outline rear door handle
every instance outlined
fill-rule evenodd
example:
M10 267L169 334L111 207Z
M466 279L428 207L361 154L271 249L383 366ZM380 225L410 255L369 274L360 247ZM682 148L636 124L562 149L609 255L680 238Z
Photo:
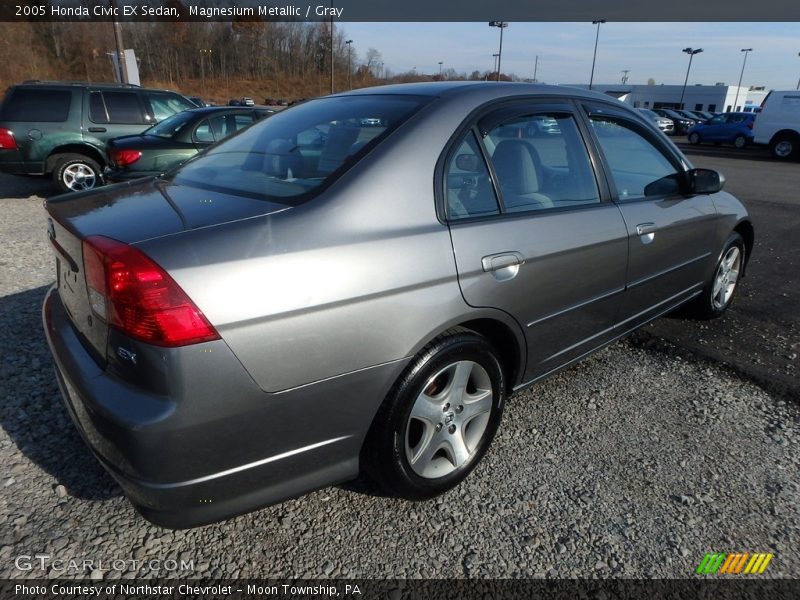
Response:
M516 276L519 270L519 266L525 262L524 258L519 252L503 252L482 257L481 261L484 272L490 272L497 280L502 281L510 279Z
M108 130L106 128L102 127L89 127L88 130L89 132L100 133L105 132Z
M657 228L655 223L650 222L648 223L642 223L637 225L636 229L637 235L641 236L656 232Z

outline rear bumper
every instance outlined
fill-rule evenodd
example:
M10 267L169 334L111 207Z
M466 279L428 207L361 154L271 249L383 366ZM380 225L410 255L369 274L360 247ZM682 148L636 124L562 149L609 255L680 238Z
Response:
M212 522L291 498L321 487L352 479L358 474L358 454L377 408L406 361L400 361L277 394L266 394L255 385L235 358L228 365L225 353L232 355L223 341L212 342L201 356L217 354L216 365L198 387L183 382L164 397L149 393L103 370L85 350L70 322L55 287L48 294L43 305L43 321L61 392L69 413L84 440L142 515L153 523L172 528L191 527ZM193 377L191 368L176 366L171 378L181 380ZM197 354L205 344L187 347ZM210 365L198 365L204 371Z

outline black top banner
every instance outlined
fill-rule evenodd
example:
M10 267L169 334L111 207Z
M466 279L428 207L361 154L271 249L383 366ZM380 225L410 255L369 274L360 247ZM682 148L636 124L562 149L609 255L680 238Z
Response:
M655 22L672 21L703 22L800 21L800 3L796 0L759 0L755 3L742 0L668 0L564 0L556 2L550 0L414 0L257 0L2 0L0 7L0 21L162 21L167 22L248 21L327 21L332 19L337 22L474 22L500 20L522 22L575 22L601 20L624 22Z

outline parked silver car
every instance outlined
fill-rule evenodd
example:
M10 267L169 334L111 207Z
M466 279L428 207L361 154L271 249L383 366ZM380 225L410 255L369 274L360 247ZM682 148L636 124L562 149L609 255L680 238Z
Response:
M44 323L66 407L90 447L146 518L169 527L185 527L228 517L357 476L362 469L394 494L418 500L439 494L461 482L488 450L508 397L682 304L702 318L718 316L728 307L753 246L753 228L743 204L722 190L718 173L692 167L677 148L634 110L599 93L527 84L449 82L380 87L312 100L282 112L227 139L163 177L48 200L49 234L55 254L57 281L43 304Z
M655 123L659 129L661 131L667 135L674 135L675 131L675 126L673 120L659 115L651 110L643 108L636 109L643 115Z

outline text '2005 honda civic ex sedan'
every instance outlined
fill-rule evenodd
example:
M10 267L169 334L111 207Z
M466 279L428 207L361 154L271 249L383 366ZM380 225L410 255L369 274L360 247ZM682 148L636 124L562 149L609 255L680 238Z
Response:
M238 133L164 176L48 200L49 230L58 276L43 305L44 323L67 409L90 447L146 519L171 527L186 527L221 519L367 473L390 492L413 500L435 496L462 481L488 449L508 396L683 303L699 317L717 317L728 307L753 245L753 228L743 204L722 190L720 174L693 167L658 129L621 103L596 93L540 85L454 82L373 88L307 101Z

